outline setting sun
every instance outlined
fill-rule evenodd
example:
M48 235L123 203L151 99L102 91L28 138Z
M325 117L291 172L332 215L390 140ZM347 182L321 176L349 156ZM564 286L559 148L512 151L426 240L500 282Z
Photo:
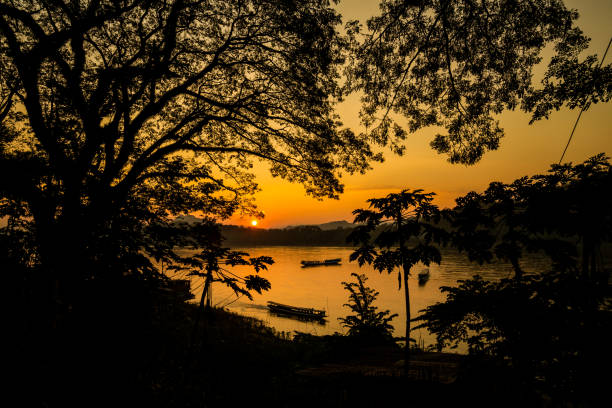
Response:
M258 222L257 220L252 220L251 223L252 226L257 226Z

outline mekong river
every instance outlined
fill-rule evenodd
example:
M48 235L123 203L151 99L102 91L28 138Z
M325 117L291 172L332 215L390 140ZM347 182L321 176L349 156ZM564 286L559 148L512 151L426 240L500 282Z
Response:
M366 285L380 292L375 304L381 310L387 309L399 315L391 322L395 330L395 336L403 336L405 332L404 290L398 290L397 269L391 274L377 272L368 264L360 268L356 262L348 262L353 249L346 247L312 247L274 246L268 247L232 248L247 253L252 257L268 255L276 262L260 274L271 282L271 289L261 294L253 293L253 302L244 296L239 298L228 288L216 283L212 289L212 304L240 314L260 319L278 331L292 334L297 331L321 335L347 332L338 319L351 313L350 309L343 305L348 302L348 294L341 282L354 280L350 273L364 273L368 278ZM445 294L440 292L440 286L455 286L458 280L467 279L478 273L484 278L494 280L513 276L511 265L502 263L480 265L469 262L466 255L451 251L442 251L442 264L429 266L430 278L424 285L419 285L417 273L426 267L419 264L413 268L409 280L411 314L414 319L423 308L445 299ZM326 310L327 317L324 323L302 321L269 313L267 301ZM522 260L521 264L526 273L546 270L549 266L548 259L538 256L528 256ZM342 258L341 265L301 268L301 260L320 260ZM433 344L436 340L425 330L412 331L411 337L426 345ZM191 276L191 290L198 301L203 291L203 279ZM255 272L243 266L230 269L235 273L242 276Z

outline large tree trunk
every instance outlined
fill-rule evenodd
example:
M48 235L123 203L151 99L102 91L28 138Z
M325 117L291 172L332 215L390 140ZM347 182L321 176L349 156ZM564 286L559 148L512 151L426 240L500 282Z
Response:
M39 310L42 326L37 337L29 340L32 348L37 348L37 365L41 371L49 380L48 390L58 390L59 395L68 395L68 391L63 388L68 384L75 389L88 384L93 384L104 378L103 374L96 378L96 372L108 373L101 363L109 362L116 348L104 339L125 334L119 329L112 333L105 334L103 327L108 328L109 316L105 320L104 315L111 316L108 305L100 303L102 291L92 292L85 275L92 270L85 252L89 233L88 224L78 213L69 213L64 208L60 215L55 214L55 207L51 206L35 220L37 243L41 266L40 274L44 281L38 283L45 286L43 298L39 303ZM91 371L89 367L97 367Z
M41 299L44 306L40 311L52 336L64 336L73 337L73 334L83 332L82 324L86 323L96 326L93 310L104 315L102 299L109 295L99 288L95 291L91 283L102 284L100 280L93 281L92 278L103 278L97 275L96 265L89 252L93 248L98 248L99 244L93 241L96 237L96 223L100 222L99 218L85 212L78 181L72 181L73 188L67 188L63 195L42 192L29 203L35 222L37 246L43 280L40 284L45 286L45 300Z
M49 297L47 301L49 305L47 310L41 312L50 313L51 325L55 329L65 321L75 299L78 284L76 275L78 270L79 259L82 255L82 249L78 247L81 240L73 236L77 232L69 225L53 220L37 230L38 246L42 270L47 282Z

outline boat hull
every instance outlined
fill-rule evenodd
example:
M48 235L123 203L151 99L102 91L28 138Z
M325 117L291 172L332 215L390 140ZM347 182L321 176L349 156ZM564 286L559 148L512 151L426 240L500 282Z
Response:
M429 269L426 269L418 273L418 279L420 285L424 284L428 281L430 276Z
M325 318L326 314L324 310L320 310L312 308L307 308L288 305L282 304L275 302L268 302L268 308L271 312L279 314L292 316L305 319L316 320L321 320Z
M340 265L341 260L342 259L339 258L335 259L329 259L322 261L301 261L302 267L323 266L327 266Z

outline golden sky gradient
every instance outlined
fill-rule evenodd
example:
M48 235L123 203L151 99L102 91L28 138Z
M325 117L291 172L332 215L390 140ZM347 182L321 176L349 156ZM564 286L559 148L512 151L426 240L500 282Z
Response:
M257 227L274 228L300 224L315 224L338 220L352 221L352 210L367 207L366 199L381 197L405 188L419 188L437 193L436 203L442 207L453 207L455 198L472 190L481 191L492 181L510 182L522 176L546 172L551 163L558 163L579 111L562 110L552 114L549 119L529 125L529 115L517 111L504 113L498 118L506 133L497 151L487 153L481 161L472 167L448 163L445 156L439 155L428 146L435 133L435 129L426 129L410 135L406 143L406 152L401 158L389 152L385 154L386 162L374 164L374 168L366 174L342 177L346 190L339 200L316 200L306 196L303 186L271 177L264 167L257 168L257 180L263 190L256 195L257 206L267 215ZM578 163L602 151L612 156L612 103L594 105L583 113L564 160ZM566 7L577 9L581 15L577 23L591 39L589 54L597 53L600 59L612 34L612 0L565 0ZM378 10L378 0L344 0L337 6L345 20L358 19L363 22ZM358 95L352 95L337 108L345 126L359 132L361 128L358 115L360 107ZM249 226L252 218L236 216L228 222ZM612 52L608 52L605 63L612 61Z

